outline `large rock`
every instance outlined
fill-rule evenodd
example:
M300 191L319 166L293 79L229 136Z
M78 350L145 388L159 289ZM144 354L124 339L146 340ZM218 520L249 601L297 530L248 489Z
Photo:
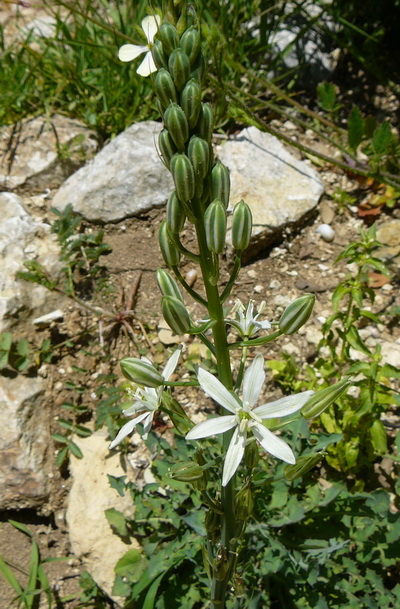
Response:
M78 121L59 115L55 115L50 118L41 116L36 118L24 120L16 125L4 127L0 132L0 188L7 190L22 189L29 190L30 194L48 189L58 188L68 176L79 168L87 159L92 157L98 147L94 132Z
M129 493L122 497L110 486L108 475L119 477L127 474L121 466L121 455L117 453L111 453L108 447L107 434L105 430L100 430L87 438L73 438L83 452L82 460L71 456L70 469L72 477L72 485L68 500L67 519L72 552L82 560L86 568L99 586L111 596L112 588L115 577L114 568L117 562L132 546L133 541L128 546L117 535L113 533L104 513L108 508L114 508L128 516L133 516L133 504Z
M50 226L33 220L25 209L21 198L15 194L3 191L0 196L0 332L16 323L18 317L23 316L27 317L32 313L47 313L49 309L43 309L44 305L52 307L56 303L55 299L49 299L49 291L43 287L17 279L16 275L17 271L24 270L23 262L28 259L39 261L50 273L55 272L59 264L59 249L56 236L50 233Z
M157 137L161 127L159 123L150 121L135 124L114 139L101 150L92 161L78 171L65 182L53 198L53 207L62 210L70 203L74 210L90 221L101 222L113 222L145 212L165 203L173 186L172 177L160 160L156 148Z
M44 392L42 379L36 379L20 376L12 379L2 376L0 382L0 510L31 508L38 508L47 500L49 492L49 475L50 471L49 448L51 444L48 416L48 411L44 406L42 397Z
M323 185L314 169L293 157L276 137L260 131L253 126L244 130L237 136L217 147L217 157L230 169L231 181L230 205L232 206L242 198L250 206L253 216L253 231L251 245L245 253L247 259L274 243L286 227L294 227L306 219L315 208L324 190Z

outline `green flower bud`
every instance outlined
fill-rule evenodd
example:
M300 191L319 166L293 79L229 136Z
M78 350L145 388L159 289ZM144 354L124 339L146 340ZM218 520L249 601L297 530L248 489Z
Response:
M156 273L156 277L158 285L163 296L171 296L180 300L183 302L183 299L178 286L176 282L172 276L166 271L162 269L158 269Z
M169 56L179 45L179 38L178 33L175 27L171 23L165 22L161 25L159 32L159 36L161 40L163 47L164 52Z
M351 384L350 379L344 379L326 388L316 392L306 403L300 411L304 418L309 419L317 417L339 398L342 393L344 393Z
M219 254L224 250L226 237L226 229L227 225L226 210L219 199L215 199L208 207L204 215L204 224L206 235L207 245L212 252Z
M213 199L219 199L227 209L229 203L230 189L230 177L228 168L220 162L218 160L212 170L211 177L212 191L212 195Z
M279 321L279 328L285 335L290 335L298 331L308 320L312 312L315 301L315 294L305 294L292 302L287 306Z
M252 470L258 465L259 459L259 450L257 442L254 441L249 443L246 447L245 452L245 464L248 469Z
M158 70L155 79L155 91L158 98L161 104L164 109L168 107L171 102L177 102L178 100L176 89L174 82L169 72L166 69L162 68Z
M215 511L211 509L207 511L205 519L205 526L208 534L213 533L220 530L221 522L220 514Z
M247 248L250 242L252 230L252 214L248 205L242 200L236 204L233 212L232 227L232 244L235 249L239 250L243 250Z
M157 68L159 69L163 68L168 69L168 58L163 49L162 41L158 40L155 40L152 50L152 56Z
M284 472L285 478L290 481L302 476L318 464L321 460L323 456L323 452L311 455L303 456L299 457L294 465L289 465L285 467Z
M189 482L201 479L203 475L202 468L197 463L188 461L189 462L178 463L172 466L169 470L169 474L172 479L184 482Z
M192 26L185 31L181 36L180 45L181 49L186 53L192 66L197 57L199 52L200 46L200 34L196 27Z
M180 253L178 249L175 245L169 233L168 228L166 221L165 221L160 225L159 236L159 242L162 255L165 262L167 266L172 267L178 265L180 258Z
M235 511L238 518L242 520L247 520L251 515L253 511L254 507L254 502L251 490L247 484L236 494L235 501Z
M210 163L210 145L204 140L196 136L192 136L188 145L188 155L193 165L196 184L196 196L201 197L204 185L203 180L207 176Z
M175 103L171 103L164 112L164 123L169 132L170 136L174 142L179 151L183 151L185 147L185 144L189 136L189 125L185 113L179 105Z
M134 383L148 387L157 388L163 384L163 378L161 375L153 365L141 359L130 357L126 357L122 359L120 364L123 375L129 380L134 382Z
M177 196L175 191L172 191L167 203L166 212L166 216L168 228L170 232L175 234L179 234L183 228L186 218L185 211L182 204L179 200Z
M213 131L213 112L212 108L209 104L203 103L201 105L201 110L199 115L199 119L196 127L196 131L199 136L210 144L212 139Z
M177 149L169 133L168 129L163 129L160 133L158 139L159 146L162 159L166 167L170 170L170 163L172 158L177 151Z
M171 54L168 62L168 66L176 87L178 91L181 91L189 79L190 75L190 64L188 56L180 49L175 49Z
M192 129L196 126L199 116L201 108L201 88L197 81L191 78L186 84L181 94L181 106L184 111L190 127Z
M185 154L175 154L171 161L171 173L174 180L176 192L177 195L180 200L185 203L189 202L193 197L195 192L195 179L194 170L190 160Z
M173 332L179 335L189 332L191 327L191 321L186 308L183 302L176 298L168 296L164 296L161 303L162 311L165 320Z

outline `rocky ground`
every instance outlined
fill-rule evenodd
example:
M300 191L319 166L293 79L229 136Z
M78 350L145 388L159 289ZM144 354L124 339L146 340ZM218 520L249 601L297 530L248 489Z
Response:
M76 122L57 115L50 122L42 117L0 132L0 207L3 220L0 230L0 332L10 331L16 340L27 338L37 348L48 337L53 347L53 359L20 374L4 368L0 377L1 425L0 554L8 560L22 583L27 580L31 541L8 522L10 518L27 525L38 543L43 559L64 557L64 562L47 562L45 569L56 596L70 598L63 607L73 609L78 605L80 574L87 568L103 588L110 592L116 552L123 553L120 543L104 525L102 511L118 503L116 493L103 486L106 472L149 480L148 456L135 435L132 441L132 452L126 462L108 452L107 432L103 429L88 438L75 439L85 456L81 461L73 457L60 470L55 461L60 447L50 434L63 432L58 420L68 417L64 404L72 403L83 410L78 422L93 429L100 385L118 385L121 381L118 363L122 356L145 353L160 365L165 361L169 350L182 339L171 334L161 318L155 272L163 263L157 244L157 233L165 214L165 198L171 186L154 150L154 124L146 124L140 132L135 125L98 154L95 134ZM331 296L339 282L355 270L344 262L334 263L338 255L369 224L375 220L383 247L376 254L391 265L391 278L372 273L368 279L375 292L373 311L382 313L399 304L400 210L381 207L377 216L371 203L384 188L320 162L317 167L297 151L277 147L272 166L266 165L273 141L259 144L259 133L248 136L240 158L237 141L227 143L235 147L231 157L218 139L217 152L231 169L234 202L243 196L258 214L253 243L228 305L233 305L236 298L266 302L265 318L277 319L287 304L302 293L313 292L317 298L313 317L299 334L284 338L262 351L267 360L291 355L300 366L315 359L323 323L332 312ZM81 297L114 312L114 319L101 318L70 300L14 278L26 258L40 262L56 277L60 270L58 245L49 228L56 218L50 207L64 208L69 203L85 217L82 228L88 233L104 229L104 240L112 251L103 257L108 289L96 294L87 284ZM369 346L381 345L384 360L400 368L400 330L383 316L383 324L365 326L361 331ZM292 122L273 121L275 129L331 157L336 149L316 139L312 132L300 132ZM196 362L206 355L202 346L185 336L185 353ZM192 388L180 396L183 404L194 412L199 406L198 392ZM0 606L9 609L15 594L0 580ZM201 281L192 263L184 263L181 271L200 290ZM334 229L332 240L326 242L318 231L323 223ZM232 263L228 246L221 280L226 280ZM195 319L203 317L204 312L188 298L189 309ZM67 154L63 159L57 152L54 131ZM267 396L277 391L270 378L264 390ZM123 325L120 313L128 308L134 310ZM252 144L264 155L256 166ZM189 226L185 236L187 246L193 245L193 235ZM52 322L37 319L58 310ZM385 95L381 92L378 102L386 110ZM210 409L212 405L201 398L200 406ZM131 507L122 503L117 509L130 511ZM397 425L396 413L387 413ZM104 545L97 546L96 536Z

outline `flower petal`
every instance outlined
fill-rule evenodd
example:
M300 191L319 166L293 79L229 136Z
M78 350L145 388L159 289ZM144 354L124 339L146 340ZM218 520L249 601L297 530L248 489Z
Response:
M222 486L226 486L236 471L244 455L247 433L240 433L239 428L237 428L233 435L226 454L223 471Z
M291 449L286 442L279 438L261 424L256 422L251 422L251 429L254 435L264 449L274 456L288 463L293 464L296 462L295 457Z
M243 387L243 404L245 411L253 408L258 399L265 380L264 365L264 360L262 355L258 354L254 359L251 365L247 369L244 376Z
M148 43L152 43L157 32L159 28L161 20L159 15L151 15L145 17L142 21L141 26L144 32L147 39Z
M176 368L182 349L182 344L172 355L168 360L162 373L162 376L164 380L168 381L171 375L172 375Z
M141 76L143 77L147 77L148 76L152 73L157 70L157 68L154 62L152 55L150 51L148 51L136 72Z
M272 418L285 416L293 413L302 408L314 392L312 391L307 391L285 397L259 406L252 411L262 419Z
M232 413L236 413L240 407L240 405L230 392L226 388L217 378L207 371L199 367L198 372L198 381L204 392L208 395L224 408Z
M147 412L142 413L135 418L126 423L120 430L116 437L109 446L110 450L114 448L127 436L132 432L136 425L148 416L148 410Z
M211 436L217 434L223 433L231 429L237 424L237 420L236 416L229 415L227 416L214 417L203 422L197 424L190 430L186 436L186 439L192 440Z
M147 46L143 46L128 44L121 46L118 52L118 56L121 61L126 62L132 61L142 54L149 50Z
M151 429L153 422L155 411L148 413L148 417L144 420L144 425L142 437L145 441L147 438L148 434Z

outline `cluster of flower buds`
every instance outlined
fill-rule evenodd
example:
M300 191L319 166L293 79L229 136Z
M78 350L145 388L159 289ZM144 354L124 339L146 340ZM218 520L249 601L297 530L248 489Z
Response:
M179 246L179 235L186 221L196 223L200 221L204 224L207 247L214 254L221 254L225 246L227 227L227 212L230 190L230 178L228 168L219 161L214 161L212 141L214 119L211 105L202 102L202 88L205 72L205 61L201 49L199 28L194 8L179 0L167 2L163 9L164 21L160 26L152 48L152 55L157 71L154 82L158 105L164 124L158 140L161 158L173 177L175 188L168 199L166 220L161 227L159 237L161 250L165 264L171 268L178 265L182 250ZM232 240L234 248L241 251L249 245L252 226L252 217L249 207L242 201L236 205L233 215Z

